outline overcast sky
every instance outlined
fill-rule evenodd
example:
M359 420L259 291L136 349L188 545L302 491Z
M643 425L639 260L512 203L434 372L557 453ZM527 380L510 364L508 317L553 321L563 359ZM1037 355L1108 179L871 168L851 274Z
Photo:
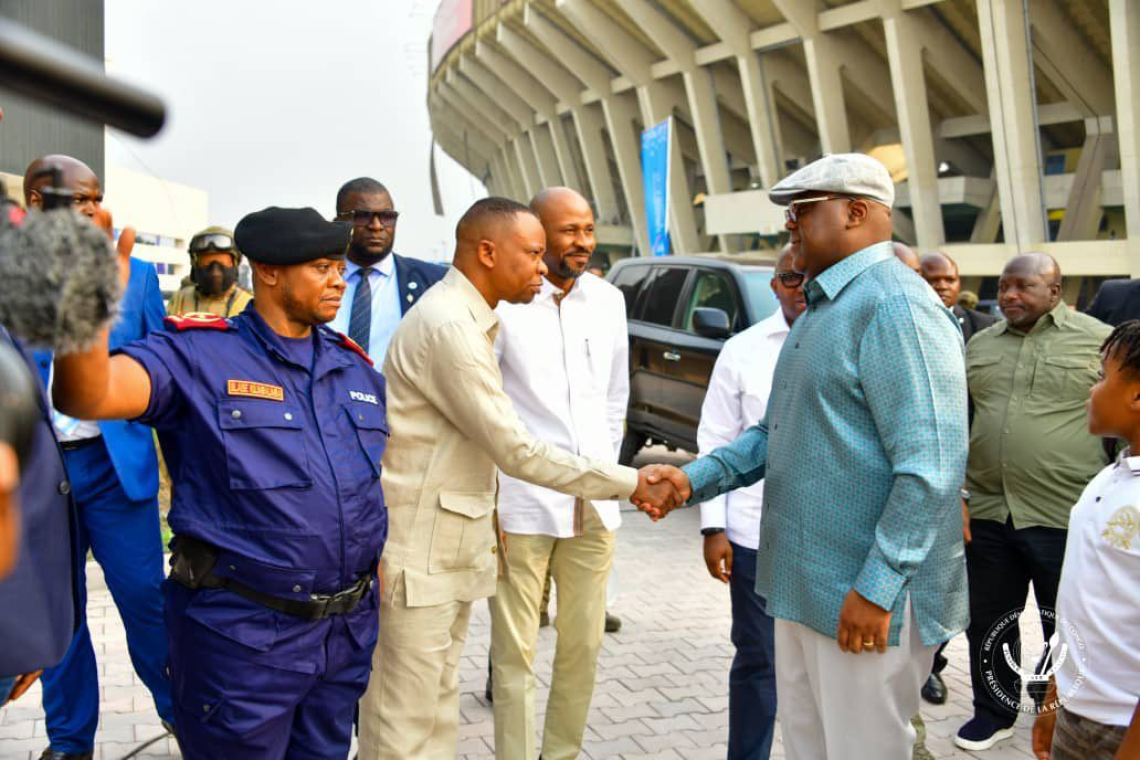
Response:
M482 185L437 147L435 154L446 216L434 215L429 178L430 129L426 105L427 45L437 0L200 0L182 4L149 0L105 0L108 73L151 89L166 99L169 117L162 134L146 142L110 130L106 161L209 191L211 222L232 227L243 214L271 205L313 206L331 219L337 188L346 180L365 174L386 183L401 214L395 248L398 253L434 260L450 260L455 222L469 204L486 193Z

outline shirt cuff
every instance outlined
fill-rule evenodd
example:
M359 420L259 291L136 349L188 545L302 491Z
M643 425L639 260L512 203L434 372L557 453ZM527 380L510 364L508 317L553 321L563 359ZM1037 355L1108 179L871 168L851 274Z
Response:
M705 456L684 465L681 469L688 477L692 494L688 503L708 501L717 495L717 486L722 473L722 466L712 458Z
M886 561L877 548L874 548L856 579L854 590L866 599L887 611L892 610L907 581L907 577L893 569Z
M726 529L727 496L721 496L703 502L700 507L701 523L701 529L714 528Z
M609 498L616 500L629 500L637 488L639 481L638 470L634 468L620 465L612 465L612 469L606 473L614 483L617 493Z

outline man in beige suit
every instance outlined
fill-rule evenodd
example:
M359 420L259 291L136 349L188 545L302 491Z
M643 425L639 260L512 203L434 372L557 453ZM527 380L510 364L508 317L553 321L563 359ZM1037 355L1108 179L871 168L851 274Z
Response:
M389 512L389 537L381 562L383 582L380 632L370 683L360 709L360 760L449 760L456 755L459 709L459 664L473 602L496 593L499 544L492 517L496 505L498 472L586 499L631 499L643 505L658 498L645 478L631 468L577 456L531 437L503 390L494 344L498 322L493 310L500 302L527 303L542 290L546 236L539 220L526 206L499 197L475 202L458 224L454 266L402 321L390 344L385 366L391 434L382 464L382 481ZM678 496L669 485L662 501L675 506ZM662 513L646 508L655 519Z

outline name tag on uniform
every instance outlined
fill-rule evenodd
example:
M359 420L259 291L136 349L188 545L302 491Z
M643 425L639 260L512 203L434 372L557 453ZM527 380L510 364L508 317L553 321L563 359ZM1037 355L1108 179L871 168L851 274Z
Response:
M284 398L283 387L250 381L229 379L227 383L228 395L249 397L281 402Z
M378 405L378 400L376 395L357 391L350 391L350 398L355 401L363 402L375 405Z

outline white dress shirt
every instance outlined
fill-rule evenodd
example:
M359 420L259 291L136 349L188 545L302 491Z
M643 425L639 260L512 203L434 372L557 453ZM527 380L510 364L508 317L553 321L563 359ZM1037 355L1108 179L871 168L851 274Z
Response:
M1067 543L1057 599L1057 625L1052 650L1055 663L1059 657L1058 641L1065 646L1065 658L1056 671L1057 696L1066 710L1099 723L1115 726L1129 726L1140 694L1140 508L1140 456L1126 457L1106 468L1091 481L1070 514Z
M391 253L367 269L371 291L371 321L368 346L362 347L373 361L377 369L381 368L392 336L402 317L402 309L394 263L394 255ZM329 324L329 328L348 335L353 302L360 280L365 271L357 264L347 260L344 278L347 284L340 308L335 318Z
M503 378L503 387L532 436L576 454L616 463L623 436L629 392L628 339L624 298L619 290L602 279L588 273L582 275L560 305L556 298L562 291L544 279L542 291L531 304L500 304L496 311L501 323L495 346ZM567 538L581 534L581 500L500 474L499 521L504 532ZM615 501L593 501L596 511L608 530L615 530L621 524L619 504Z
M716 362L702 408L698 431L698 446L701 457L716 448L730 443L765 417L777 360L790 328L780 308L771 316L726 341ZM715 498L701 504L701 528L725 528L730 542L754 550L758 548L764 484L762 480L755 484Z

